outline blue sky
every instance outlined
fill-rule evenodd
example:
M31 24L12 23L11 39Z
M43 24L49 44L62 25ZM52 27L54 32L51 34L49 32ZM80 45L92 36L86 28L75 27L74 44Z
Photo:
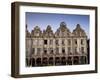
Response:
M82 15L68 14L60 14L46 13L38 13L26 12L26 23L28 27L29 32L33 31L31 30L34 29L35 26L39 26L41 29L42 30L46 29L47 25L51 25L52 29L54 32L60 27L60 23L63 22L65 22L67 26L70 30L71 32L75 29L77 24L80 24L82 29L84 29L86 33L88 36L89 38L89 21L90 23L89 15Z

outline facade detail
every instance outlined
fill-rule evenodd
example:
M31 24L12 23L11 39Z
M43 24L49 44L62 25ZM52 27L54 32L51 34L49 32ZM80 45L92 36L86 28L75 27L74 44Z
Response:
M75 29L71 32L68 28L65 22L61 22L60 25L60 27L55 31L57 32L53 32L52 28L49 24L46 29L42 31L38 26L34 27L34 28L31 32L31 33L28 31L27 26L26 24L26 39L25 37L26 41L26 65L27 67L42 66L49 66L66 65L75 65L88 64L88 53L87 40L87 36L85 32L81 27L80 24L77 24Z

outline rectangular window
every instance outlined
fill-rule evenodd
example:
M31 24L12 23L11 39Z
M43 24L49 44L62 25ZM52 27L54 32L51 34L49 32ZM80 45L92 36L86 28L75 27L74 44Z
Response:
M50 54L53 54L53 48L50 48Z
M69 46L71 45L71 41L72 40L68 39L68 42L67 42Z
M37 48L37 54L40 54L41 50L41 48Z
M53 44L53 40L50 40L50 44L52 45Z
M62 53L65 53L65 48L62 48Z
M65 40L62 40L62 45L65 45Z
M47 48L44 48L44 54L47 54Z
M59 48L57 46L56 50L56 54L59 54Z
M32 54L35 54L35 48L32 48Z
M44 50L44 54L47 54L47 50Z
M77 53L77 47L75 47L75 53Z
M81 40L81 45L83 45L84 44L84 40L82 38Z
M57 40L55 41L56 45L59 45L59 41Z
M47 45L47 40L44 40L44 44Z
M71 52L71 47L68 47L68 54L72 53Z
M81 47L81 52L84 53L84 47Z
M77 39L75 39L75 45L77 45Z

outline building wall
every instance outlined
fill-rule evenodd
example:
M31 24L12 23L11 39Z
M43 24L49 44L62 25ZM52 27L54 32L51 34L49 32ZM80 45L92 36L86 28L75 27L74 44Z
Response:
M36 58L41 58L41 59L45 57L47 57L49 60L49 57L55 57L53 58L60 57L64 57L68 58L68 56L71 56L72 57L72 61L76 55L77 57L78 55L80 61L81 56L85 56L87 59L87 36L85 32L78 23L75 29L72 33L70 31L66 26L64 22L62 22L61 23L60 28L57 29L59 30L54 33L53 34L53 29L52 31L51 26L47 26L47 29L45 31L41 31L39 27L37 25L31 33L28 32L28 30L26 30L26 51L27 49L26 54L26 59L27 57L31 59L31 58L38 59ZM88 62L87 60L86 62ZM64 26L63 24L64 23ZM79 35L76 35L77 34Z

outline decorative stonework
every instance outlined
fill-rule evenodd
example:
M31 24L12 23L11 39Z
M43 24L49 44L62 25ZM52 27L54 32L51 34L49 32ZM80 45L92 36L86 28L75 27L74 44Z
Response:
M41 31L39 27L37 26L32 30L31 35L27 29L26 28L27 37L31 36L32 37L49 37L47 38L52 37L60 37L64 38L67 37L65 38L74 36L75 38L75 36L78 37L87 37L86 33L85 32L81 27L80 24L77 24L75 29L74 29L72 33L70 31L67 27L65 23L66 22L61 22L60 27L56 30L55 34L53 31L54 30L52 30L50 25L47 26L46 30Z
M79 36L80 37L81 36L86 37L86 35L85 31L81 28L80 24L77 24L75 29L73 30L72 34L75 36Z
M38 26L37 25L34 29L33 31L32 29L31 36L34 37L42 37L42 32Z
M52 65L65 65L82 64L87 64L88 62L87 53L88 55L87 50L88 50L87 45L87 36L85 32L81 27L80 24L77 24L75 29L74 29L72 33L68 28L68 27L65 22L61 22L60 25L60 26L54 33L51 26L49 25L48 24L46 29L42 31L39 27L39 26L34 27L34 28L30 34L28 30L27 29L27 25L26 28L26 58L27 64L25 65L30 66L39 66L43 65L41 66Z
M54 35L53 30L52 30L50 25L48 25L46 29L46 30L43 31L43 37L50 37L48 38L53 37L54 37Z

